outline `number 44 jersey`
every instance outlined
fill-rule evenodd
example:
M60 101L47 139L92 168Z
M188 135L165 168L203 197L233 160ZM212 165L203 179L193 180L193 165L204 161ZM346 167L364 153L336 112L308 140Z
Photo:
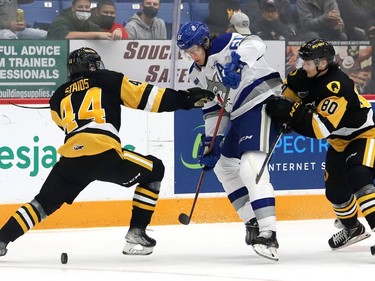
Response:
M181 96L175 90L167 88L160 88L145 82L136 81L130 79L121 73L105 69L102 70L84 72L81 76L67 82L59 87L50 99L50 108L53 121L64 131L66 135L64 144L58 150L59 154L66 157L78 157L98 154L111 149L115 149L121 156L122 152L121 143L119 136L119 132L121 124L121 106L151 112L156 112L173 111L183 106Z

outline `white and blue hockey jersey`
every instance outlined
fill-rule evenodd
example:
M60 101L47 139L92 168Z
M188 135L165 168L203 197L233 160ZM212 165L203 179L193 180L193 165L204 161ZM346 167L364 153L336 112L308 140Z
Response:
M210 90L220 97L206 104L203 109L206 135L212 135L220 109L220 100L224 100L226 94L228 90L229 92L225 108L226 112L220 125L219 134L223 133L229 121L236 118L267 99L270 95L280 95L282 81L279 73L274 69L270 67L263 57L266 51L266 45L259 37L254 35L246 36L236 33L227 33L213 39L210 49L208 51L208 58L205 66L200 66L195 63L190 67L190 80L196 85L202 88ZM244 64L241 74L241 81L237 89L228 89L221 83L225 64L231 62L231 54L234 50L240 57L240 59Z

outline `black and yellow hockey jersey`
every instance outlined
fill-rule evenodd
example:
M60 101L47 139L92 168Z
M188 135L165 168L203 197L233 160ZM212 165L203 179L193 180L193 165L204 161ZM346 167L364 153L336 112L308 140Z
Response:
M143 82L128 79L124 74L118 72L107 70L99 70L85 73L80 77L70 81L59 87L50 99L50 108L53 121L64 131L66 135L64 144L59 148L58 152L65 157L77 157L97 154L112 149L116 149L121 156L122 152L121 143L119 136L119 132L121 124L121 105L131 108L152 112L158 112L173 111L187 106L185 97L175 90L167 88L159 88L153 85ZM134 122L134 120L129 120L129 122Z
M312 79L307 77L306 72L302 69L298 69L288 74L283 85L283 95L295 101L301 102L304 106L300 106L295 109L294 116L291 122L293 129L297 132L303 135L319 139L326 138L336 151L343 151L348 143L352 140L358 138L375 138L375 131L372 106L369 101L359 94L352 80L343 72L338 68L333 67L328 70L328 72L321 76ZM310 123L305 121L310 119Z

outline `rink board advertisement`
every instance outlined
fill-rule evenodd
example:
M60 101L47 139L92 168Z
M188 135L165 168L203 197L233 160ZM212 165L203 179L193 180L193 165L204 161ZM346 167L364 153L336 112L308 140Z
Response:
M57 41L47 40L0 40L0 99L23 99L50 98L58 85L62 84L67 79L66 60L68 49L68 44L66 40Z
M320 189L324 187L323 177L325 164L324 160L328 145L327 140L318 140L305 137L294 133L283 135L277 145L274 153L268 166L272 182L276 190ZM175 117L175 194L194 193L200 176L201 170L198 160L198 150L200 137L204 132L204 127L202 119L202 113L198 110L194 112L176 112ZM213 171L205 172L204 180L201 188L201 192L224 192ZM184 126L184 131L178 128Z
M64 132L57 127L51 119L49 109L39 109L25 108L14 105L8 105L0 104L0 123L1 127L0 134L0 203L15 203L29 200L35 196L41 187L53 166L59 158L57 150L64 140ZM143 153L147 152L153 144L150 140L151 136L147 136L148 116L140 111L122 110L123 129L120 133L123 147ZM95 182L77 197L78 201L89 201L113 199L131 199L134 189L128 189L112 184L101 182ZM163 147L164 154L172 154L167 145ZM170 161L166 158L166 165L171 166ZM166 186L164 192L172 190ZM38 107L42 105L30 105L30 107ZM154 153L162 154L155 149ZM167 182L173 181L166 177ZM133 123L129 120L138 120Z

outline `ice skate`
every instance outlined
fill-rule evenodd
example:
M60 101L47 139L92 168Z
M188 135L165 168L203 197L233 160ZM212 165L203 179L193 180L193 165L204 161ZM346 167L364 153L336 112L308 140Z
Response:
M367 238L371 236L371 234L366 232L364 227L358 220L358 223L356 227L350 228L345 227L340 231L336 233L330 238L328 242L330 247L334 250L342 248L351 245Z
M259 235L255 238L252 241L252 245L254 250L257 254L261 256L272 260L277 261L279 260L277 252L279 245L276 238L276 232L274 231L261 231Z
M5 256L7 252L7 244L4 242L0 241L0 256Z
M245 241L247 245L252 245L252 240L258 236L259 234L259 226L257 221L256 218L253 218L246 223L245 222L246 232Z
M126 255L148 255L152 253L153 252L153 248L156 244L156 241L152 238L147 235L145 230L144 229L136 228L131 228L128 232L125 237L126 241L126 243L123 249L123 254Z

